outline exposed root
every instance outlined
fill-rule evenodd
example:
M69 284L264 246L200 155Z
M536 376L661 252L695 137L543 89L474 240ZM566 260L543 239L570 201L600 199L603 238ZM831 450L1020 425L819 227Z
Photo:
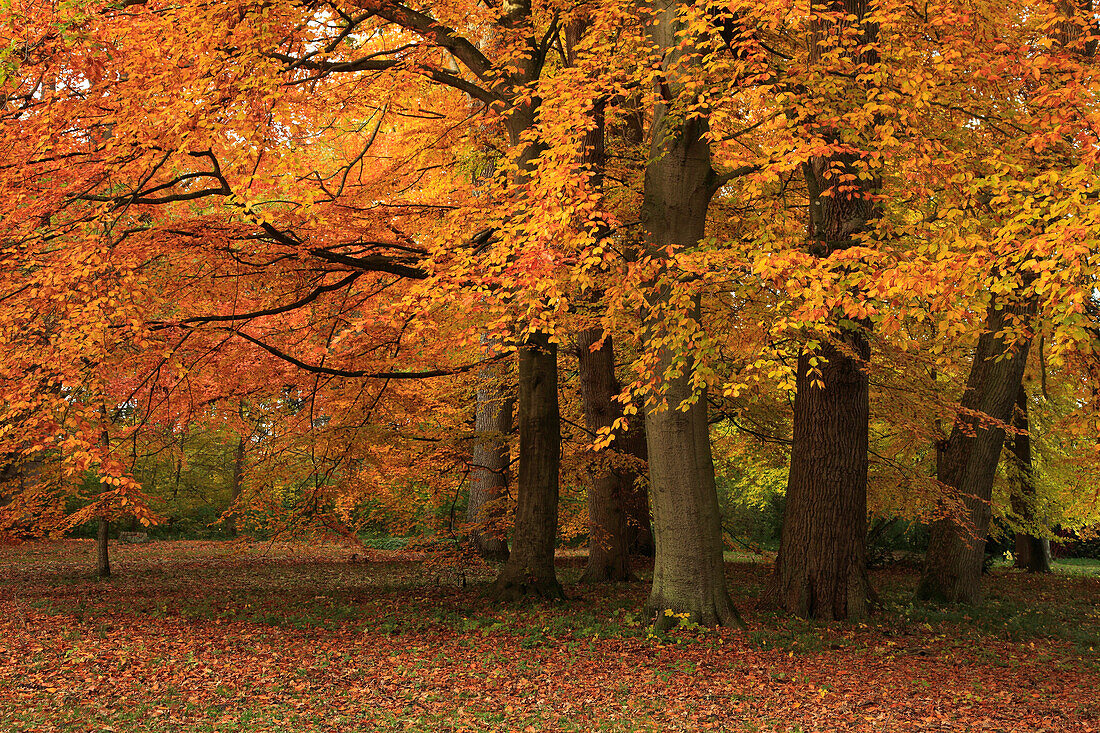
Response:
M695 604L678 603L651 597L646 606L646 614L654 618L654 627L656 631L666 631L680 624L682 620L707 628L724 627L747 629L746 624L728 597L723 594L724 598L710 598Z

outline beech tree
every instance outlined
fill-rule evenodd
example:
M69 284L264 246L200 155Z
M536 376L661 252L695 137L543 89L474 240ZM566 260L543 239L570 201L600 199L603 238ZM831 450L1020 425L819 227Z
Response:
M926 566L918 591L918 597L949 602L977 603L981 599L980 584L985 539L991 515L990 501L994 476L1005 437L1005 428L1011 425L1033 335L1040 294L1048 288L1037 287L1037 261L1049 235L1064 236L1057 223L1063 217L1048 210L1045 190L1037 202L1025 184L1014 190L991 192L987 206L1004 221L999 237L1007 233L1028 243L1030 258L1008 255L998 274L1004 279L989 296L984 331L979 340L961 404L964 413L957 418L947 442L937 448L937 477L943 485L960 492L965 516L943 518L933 525ZM1037 44L1052 49L1057 59L1053 64L1044 64L1052 78L1036 92L1060 87L1070 94L1078 92L1074 78L1095 53L1089 29L1092 19L1080 17L1078 8L1061 6L1046 10L1049 15L1039 22L1045 36ZM1018 166L1023 178L1030 175L1041 181L1060 165L1079 160L1079 148L1071 139L1063 138L1051 143L1057 152L1053 155L1022 156ZM1034 114L1046 114L1046 102L1039 93L1024 102L1035 106ZM1009 215L1021 210L1039 209L1038 215ZM1064 119L1069 128L1077 123L1072 112ZM1031 151L1041 151L1047 144L1030 144ZM1035 67L1034 75L1042 82L1042 68ZM1050 181L1056 188L1061 186L1056 175ZM1007 206L1008 212L997 212L999 206Z
M718 505L704 387L695 379L692 355L669 338L662 317L669 310L690 323L699 317L698 306L676 302L670 285L654 281L644 325L643 342L654 360L650 366L660 385L645 410L654 534L656 549L653 583L646 609L663 625L671 623L674 614L687 614L692 621L705 625L743 625L727 591ZM706 117L692 109L695 100L689 81L691 56L682 43L686 23L679 2L655 2L646 30L659 73L653 80L657 90L650 131L649 161L646 165L641 207L645 254L658 261L672 246L693 246L704 238L709 203L724 180L712 166Z
M441 503L468 470L472 525L482 524L483 495L498 505L509 467L510 360L515 360L519 452L512 547L493 590L501 597L561 597L554 566L561 454L558 351L576 340L585 428L595 438L590 467L590 580L626 578L634 458L647 454L657 558L648 609L663 625L682 615L704 624L739 624L727 588L711 435L712 403L735 428L754 399L793 424L788 507L776 577L780 603L792 612L823 618L858 616L867 609L864 557L870 419L896 426L945 423L937 547L983 529L997 456L1033 331L1049 336L1051 359L1074 360L1092 343L1085 303L1095 281L1091 50L1091 25L1082 17L1080 42L1056 41L1058 9L838 2L798 13L776 4L509 2L505 3L277 2L260 7L142 1L64 4L37 17L26 5L3 81L1 196L15 204L0 229L4 250L0 332L9 346L0 368L0 449L15 462L62 454L69 479L93 471L101 479L72 520L133 514L156 520L123 449L243 398L270 405L272 437L249 465L272 467L253 492L352 530L357 506ZM878 438L879 462L924 469L914 443ZM13 507L31 511L75 491L68 487L21 492ZM140 414L100 440L101 404ZM918 514L930 503L898 492L893 506ZM885 414L908 382L908 414ZM959 398L958 375L969 370L972 386ZM630 444L644 421L646 450ZM500 541L483 551L503 559ZM955 347L977 343L976 358Z
M869 409L867 321L842 313L839 327L820 341L818 349L805 349L798 359L791 459L781 543L776 566L779 601L785 608L799 615L825 619L858 617L866 614L869 594L865 552ZM809 202L808 244L812 255L824 258L860 245L860 235L869 230L876 215L874 200L880 177L866 152L858 149L858 141L867 134L822 126L813 132L832 153L811 158L803 164ZM844 59L846 70L856 78L874 79L879 65L878 24L868 3L859 0L829 4L809 21L809 64L821 66L823 58ZM867 82L866 98L875 97L875 82ZM844 72L836 67L823 74Z

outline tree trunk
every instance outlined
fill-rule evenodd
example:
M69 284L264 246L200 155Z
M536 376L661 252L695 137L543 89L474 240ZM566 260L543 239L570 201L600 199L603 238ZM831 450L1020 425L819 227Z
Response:
M547 332L535 331L530 334L519 349L518 398L519 459L516 513L511 551L493 586L493 593L502 600L526 597L560 598L564 595L555 574L554 553L557 527L560 459L560 419L557 389L557 345L550 342ZM534 126L540 99L529 97L512 104L504 120L511 144L520 147L514 159L515 169L511 176L513 184L522 190L535 170L535 162L545 147L540 141L529 141L521 145L525 133ZM510 0L501 6L500 26L514 32L523 33L530 30L531 0ZM538 79L543 61L537 53L518 59L503 88L515 92Z
M624 485L627 492L626 498L628 547L630 554L651 557L655 556L655 546L652 528L652 519L648 494L649 485L648 468L648 451L644 419L634 419L625 433L616 439L620 451L631 457L633 465L638 468L630 469L629 478Z
M630 459L617 439L608 448L592 454L589 465L588 507L589 511L589 558L582 582L619 582L633 579L630 567L630 517L638 470L628 463ZM581 331L577 336L578 375L586 427L595 436L601 428L609 428L622 414L621 405L613 399L622 391L615 372L615 359L612 338L608 334L599 349L594 351L590 348L601 340L604 331L598 326Z
M1034 480L1028 411L1028 397L1026 387L1021 383L1018 391L1013 419L1013 426L1016 432L1008 444L1011 452L1008 469L1008 473L1012 489L1012 503L1014 512L1027 524L1034 524L1033 508L1036 495ZM1014 552L1016 567L1032 573L1052 573L1049 539L1016 532Z
M687 614L688 620L706 626L725 625L744 626L727 593L719 510L714 478L705 395L692 393L687 373L668 381L665 394L669 407L663 410L651 409L646 413L656 554L652 587L646 610L656 617L657 628L665 628L678 622L677 614ZM693 398L695 403L686 411L675 409L680 402Z
M693 360L690 353L676 354L672 349L691 350L691 328L698 327L698 302L693 313L683 313L666 286L650 293L650 306L643 315L643 339L646 352L655 358L654 373L665 406L651 402L645 408L645 422L649 461L651 503L656 550L652 587L646 608L660 628L675 624L678 614L702 625L744 625L729 598L726 584L719 511L711 453L705 391L692 384ZM703 238L709 204L721 181L711 165L707 119L679 107L690 103L691 93L679 80L683 70L662 79L654 108L649 153L644 179L641 221L645 234L646 254L659 260L665 257L669 246L693 247ZM662 51L664 69L676 67L686 52L679 35L682 24L677 3L661 3L647 31L653 44ZM685 402L691 405L686 411L680 408Z
M590 522L589 562L582 582L610 582L630 580L629 553L636 550L652 555L652 537L649 524L649 509L640 467L646 460L644 430L637 427L615 436L615 442L594 460L590 470L589 508ZM590 348L604 336L603 328L593 327L578 334L577 344L582 403L587 428L594 434L603 428L609 428L622 414L622 406L613 399L622 389L615 373L615 353L610 333L598 351L592 352ZM605 100L599 99L593 103L592 125L583 139L580 163L590 169L589 184L594 191L601 191L607 161L605 142ZM587 17L583 17L566 27L568 64L575 64L574 47L589 25ZM599 292L590 292L586 295L595 303L599 298ZM637 458L637 463L631 467L629 457ZM600 236L610 236L605 229Z
M794 408L794 431L785 510L776 569L778 600L783 607L799 616L826 620L856 618L866 615L869 590L866 571L866 497L869 403L868 379L862 363L870 355L866 340L856 331L844 331L845 347L853 351L856 358L843 354L835 346L825 345L816 355L805 352L799 357ZM819 374L810 369L812 355L824 361L818 362ZM819 379L823 386L814 386L813 381Z
M97 544L97 560L96 573L98 577L106 578L111 576L111 570L109 558L108 539L109 541L109 520L105 517L100 517L98 521Z
M793 418L793 441L780 548L776 565L776 589L778 604L797 615L828 620L858 618L868 613L871 591L866 570L866 500L868 461L869 402L866 364L871 352L861 326L838 328L837 343L825 343L817 353L802 352L798 360ZM872 194L881 184L859 152L838 152L809 159L803 166L809 200L808 241L810 253L823 258L860 244L859 235L878 214ZM867 0L832 0L825 9L840 13L838 17L814 19L808 41L811 64L820 61L823 51L843 44L845 25L858 25L862 49L852 59L854 64L876 65L880 58L868 45L877 39L877 25L862 21L868 11ZM837 130L823 126L814 133L836 145L841 140ZM841 53L853 53L849 45Z
M917 591L918 598L943 602L976 603L980 601L980 582L986 536L991 516L992 486L1005 435L1003 426L1012 420L1012 412L1021 383L1030 343L1028 335L1006 343L1004 329L1028 324L1034 311L1034 302L1012 303L1002 307L992 298L987 311L985 328L979 340L965 391L960 402L961 411L937 460L937 478L946 488L955 490L964 508L963 516L941 518L932 525L925 570Z
M495 596L507 600L527 597L560 598L564 595L555 573L554 557L558 512L560 450L560 432L557 385L557 347L544 332L536 332L530 335L519 351L518 395L520 451L516 515L510 555L492 589Z
M1049 539L1021 533L1016 533L1014 543L1015 567L1025 570L1030 573L1052 573L1052 557Z
M500 562L507 560L509 553L503 526L504 506L508 492L510 455L508 436L512 428L514 400L504 384L499 369L490 367L480 372L476 400L475 426L476 442L472 451L467 521L473 526L470 536L479 554L485 559Z
M230 513L227 517L225 523L228 534L235 538L238 534L238 528L236 516L238 509L237 505L241 495L243 482L246 441L245 436L239 436L234 455L230 508Z

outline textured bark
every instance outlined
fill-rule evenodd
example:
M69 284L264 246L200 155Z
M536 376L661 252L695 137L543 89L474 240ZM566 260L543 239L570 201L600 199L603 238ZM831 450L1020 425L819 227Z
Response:
M554 556L558 513L560 451L560 431L558 401L557 348L542 331L531 334L519 351L518 398L518 418L520 451L517 492L517 505L511 552L492 589L493 595L506 600L528 597L561 598L563 593L555 573Z
M648 405L645 415L650 475L650 493L656 551L653 582L646 610L657 616L657 625L671 625L680 613L700 625L744 625L727 595L719 514L704 392L692 386L693 363L690 356L673 354L661 316L670 304L671 292L653 291L643 333L647 352L656 356L656 370L667 407ZM669 245L692 246L704 236L708 206L720 182L712 166L706 119L671 107L682 89L675 80L666 78L658 86L658 103L654 106L649 155L645 173L641 216L647 254L661 259ZM651 40L663 53L665 69L678 64L684 52L679 35L678 3L663 1L652 4L657 17L647 30ZM678 408L685 400L693 405L687 412Z
M638 467L621 442L625 436L619 436L610 447L595 454L589 468L588 506L589 510L589 559L581 582L615 582L633 579L630 564L632 510L637 503ZM593 435L603 428L609 428L622 414L621 404L613 399L622 391L615 373L615 355L611 336L607 335L599 349L593 352L591 346L600 342L604 332L597 327L581 331L577 337L577 351L582 405L586 426Z
M719 510L715 488L705 396L696 393L694 405L685 412L674 407L682 401L693 397L688 377L684 375L669 381L665 392L672 409L646 411L647 437L649 441L653 519L656 543L653 584L645 610L655 616L658 628L676 624L678 614L686 614L691 621L706 626L724 625L744 626L727 593Z
M510 474L510 454L508 437L512 428L514 399L508 392L497 369L486 369L479 376L479 385L476 395L475 429L476 442L472 451L467 521L475 527L469 535L480 556L493 561L507 561L509 552L502 524Z
M980 582L984 543L991 513L990 504L993 477L1004 439L1004 431L994 426L982 426L964 415L956 424L938 458L937 475L942 483L957 490L964 500L966 511L960 522L947 517L932 526L926 569L918 589L918 597L938 601L973 603L980 601ZM961 406L980 411L1004 423L1012 420L1012 406L1019 394L1030 341L1027 337L1014 344L1007 344L994 336L1012 317L1029 325L1036 304L1028 298L1022 302L1009 303L1001 310L993 299L988 309L986 329L979 342ZM1060 1L1059 9L1064 18L1057 24L1056 49L1061 52L1068 51L1092 59L1098 49L1095 40L1080 43L1082 29L1087 27L1091 5ZM1073 165L1077 157L1069 140L1055 144L1064 154L1053 158L1066 165ZM1038 546L1038 563L1050 549ZM991 359L1007 352L1008 356L995 363Z
M988 307L984 331L979 340L965 391L960 402L962 410L946 443L938 453L937 478L946 487L958 494L965 508L964 516L943 518L932 524L925 570L917 591L918 598L943 602L976 603L980 601L980 582L986 536L991 516L992 486L1005 435L1002 425L1010 423L1027 358L1031 338L1024 336L1013 342L1005 342L1004 328L1029 323L1034 309L1033 302L1011 303L1001 307L994 299Z
M510 554L492 588L493 594L502 599L529 597L560 598L563 594L554 570L554 549L557 527L560 459L560 421L557 390L557 348L544 332L533 332L519 349L518 398L519 464L517 487L517 506ZM535 141L521 145L525 133L533 126L539 102L538 97L527 97L510 105L505 122L511 144L520 148L514 160L513 184L520 188L528 181L544 145ZM541 54L528 54L520 58L498 89L518 92L540 76L543 58ZM499 24L516 33L530 32L531 0L508 0L500 6Z
M1012 489L1011 499L1014 512L1027 524L1035 522L1032 509L1036 494L1033 471L1030 428L1028 414L1028 397L1026 388L1022 383L1018 391L1013 419L1013 427L1016 432L1008 445L1010 452L1008 474ZM1014 539L1015 566L1031 573L1052 573L1049 539L1017 532Z
M869 414L866 363L870 354L865 336L856 328L841 327L837 344L826 344L816 353L802 353L798 361L793 419L793 438L785 511L775 577L778 604L797 615L822 619L858 618L868 613L870 590L866 570L866 505ZM809 198L808 239L810 253L822 258L859 244L858 236L877 214L873 194L881 182L860 166L861 154L852 152L813 157L802 166ZM877 25L861 22L868 10L867 0L832 0L826 9L840 12L839 18L815 18L808 40L811 64L819 61L825 43L834 43L844 24L860 24L860 43L873 43L877 36ZM855 60L866 65L878 64L878 53L864 49ZM857 181L855 190L837 190L845 173ZM814 131L824 139L835 142L840 138L834 129L824 128ZM812 371L809 359L817 357L820 376Z
M96 573L98 577L105 578L111 576L111 570L109 558L108 539L109 541L109 520L104 517L100 517L98 521L97 542L97 556Z
M857 618L866 615L869 592L866 570L866 498L869 400L868 379L860 360L867 360L870 348L860 334L848 330L845 344L857 358L842 354L835 347L827 345L818 352L820 375L811 372L809 352L800 356L797 369L797 388L794 406L794 430L787 495L776 574L778 600L785 609L800 616L822 619ZM815 378L824 383L824 387L810 384Z

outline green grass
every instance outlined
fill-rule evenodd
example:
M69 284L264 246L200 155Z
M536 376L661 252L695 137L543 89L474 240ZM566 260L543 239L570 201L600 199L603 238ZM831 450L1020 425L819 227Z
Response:
M1052 565L1054 572L1059 574L1095 577L1100 578L1100 560L1089 558L1067 558L1054 561Z

